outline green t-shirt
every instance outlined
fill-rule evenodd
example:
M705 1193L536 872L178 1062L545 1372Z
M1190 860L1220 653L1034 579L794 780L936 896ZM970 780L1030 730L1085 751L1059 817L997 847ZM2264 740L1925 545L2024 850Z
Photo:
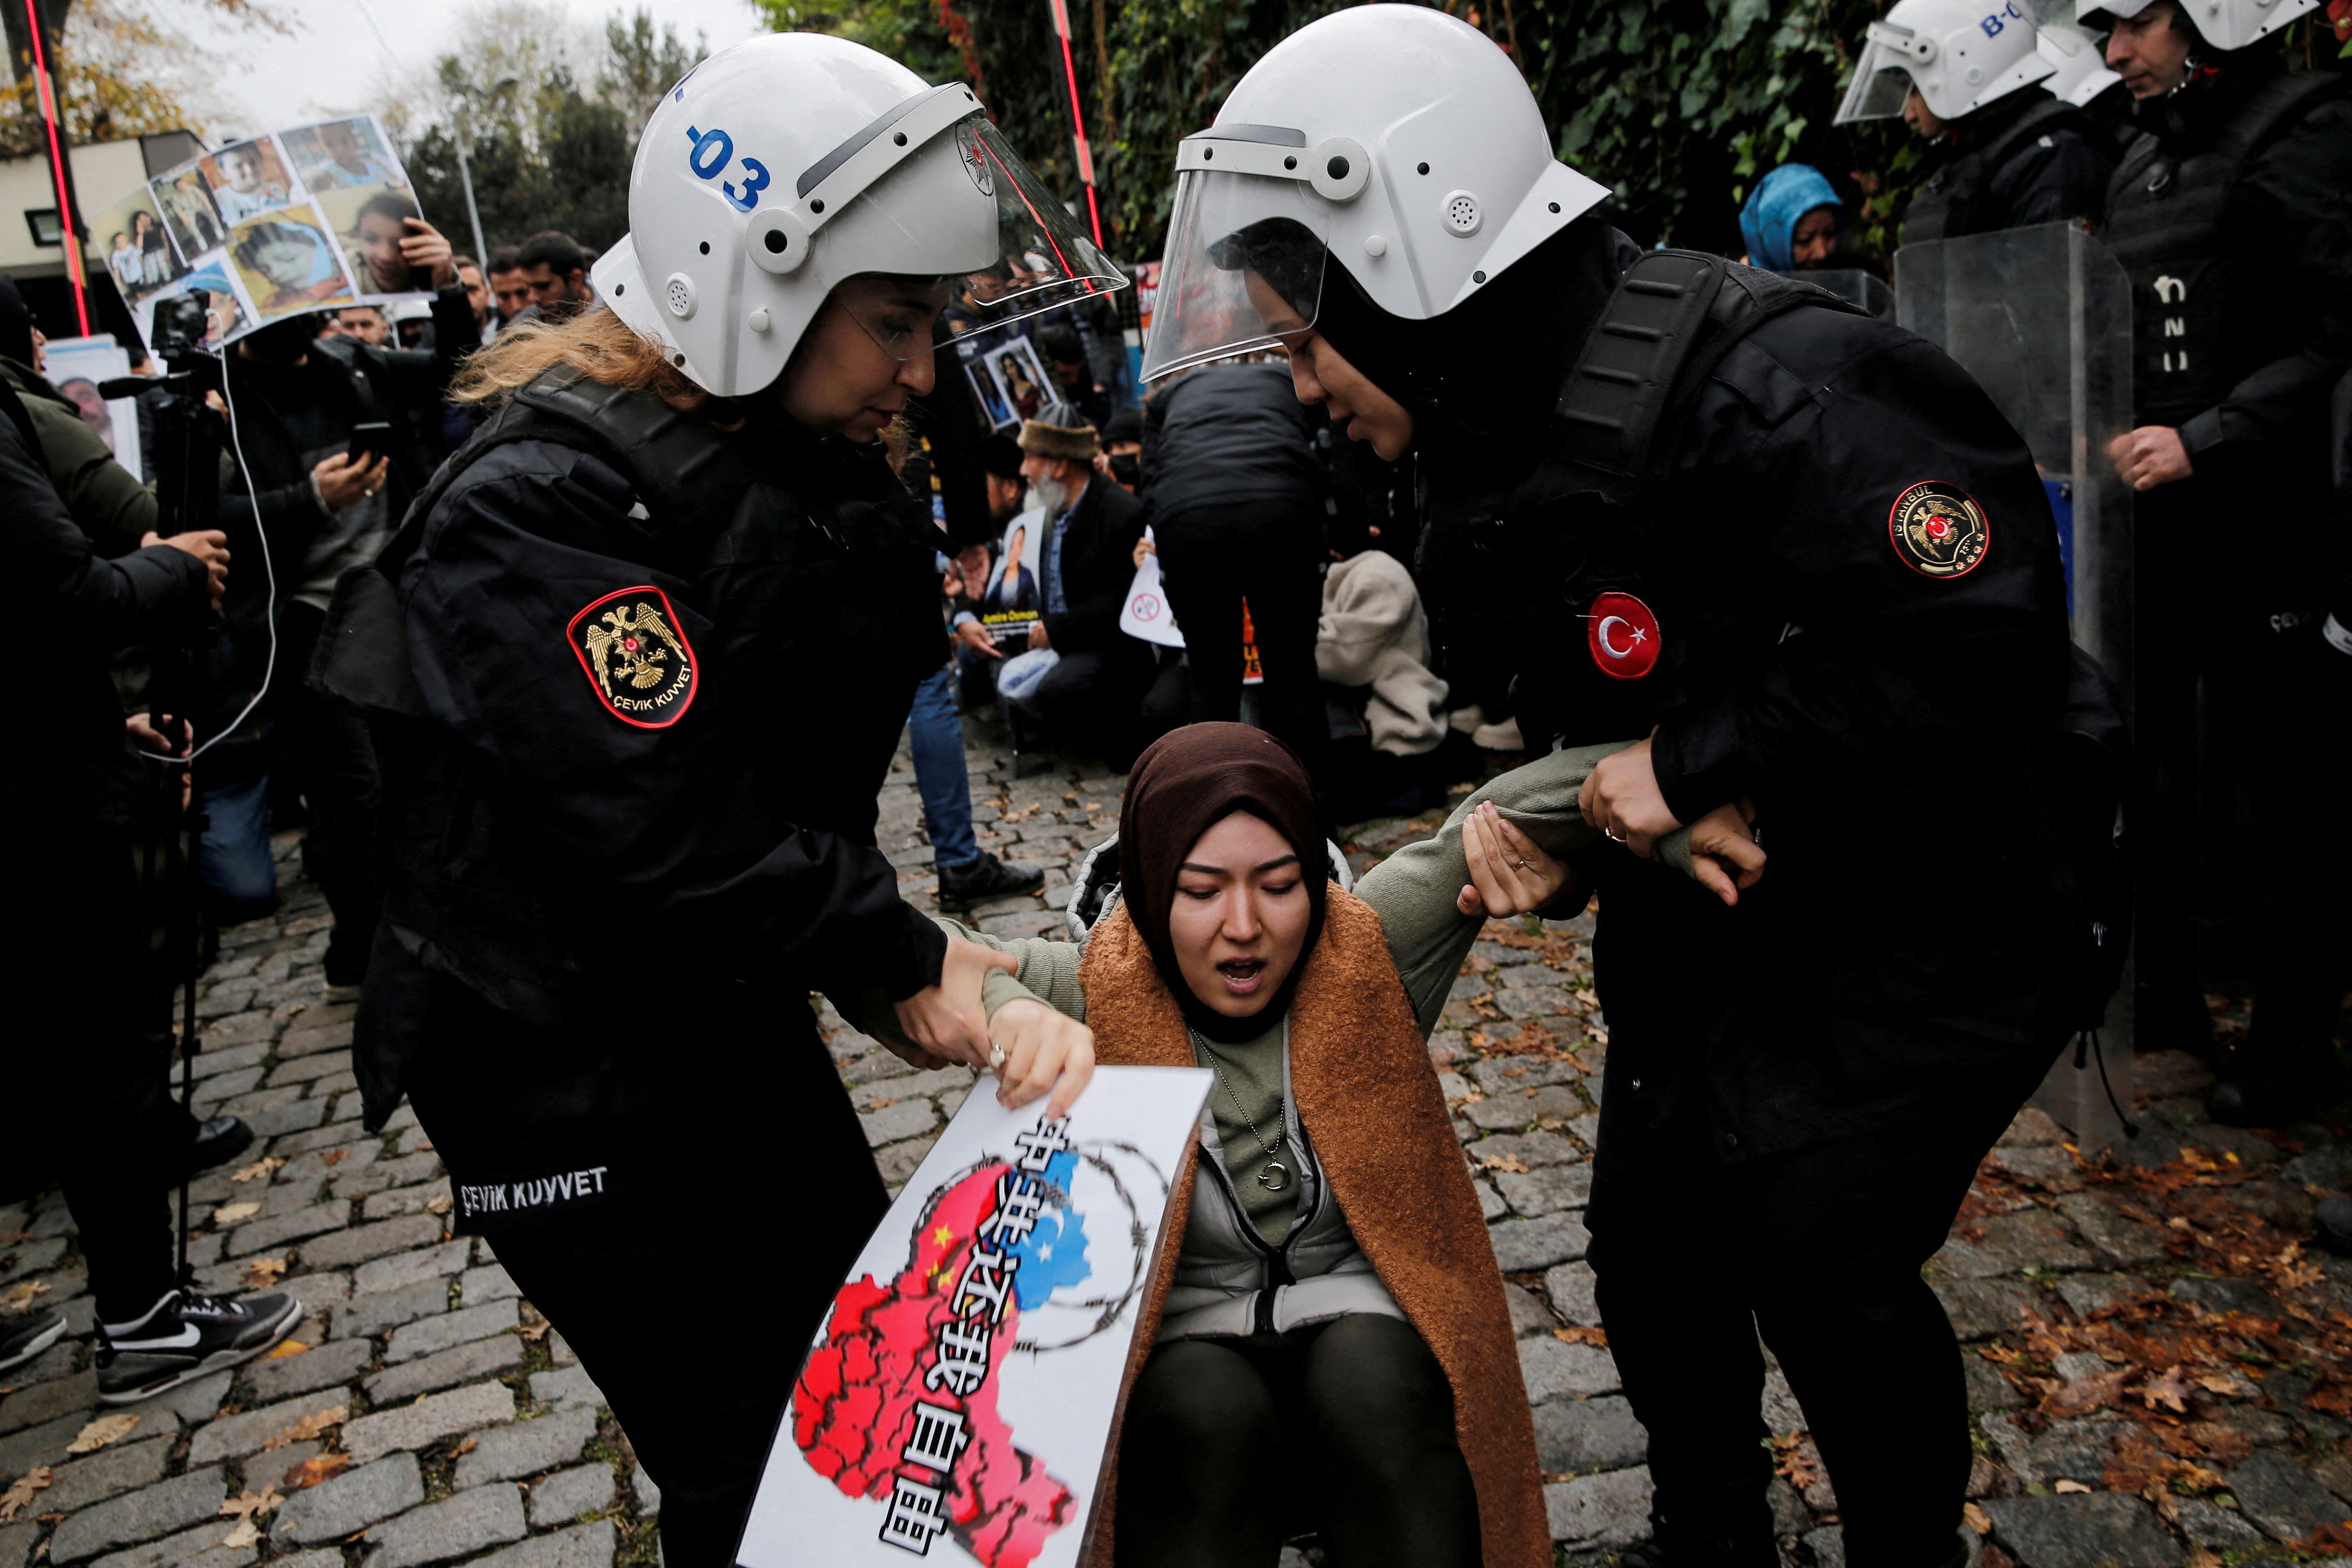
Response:
M1190 1030L1196 1062L1218 1075L1208 1100L1223 1149L1224 1166L1245 1214L1265 1241L1278 1247L1288 1235L1296 1209L1301 1163L1286 1135L1284 1101L1286 1017L1253 1040L1235 1045L1218 1045Z

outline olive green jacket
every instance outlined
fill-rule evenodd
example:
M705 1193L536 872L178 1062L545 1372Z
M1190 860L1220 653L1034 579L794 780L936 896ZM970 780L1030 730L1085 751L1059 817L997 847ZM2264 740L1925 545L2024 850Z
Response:
M158 527L158 504L154 493L123 467L76 407L28 365L0 355L0 370L22 399L42 446L50 478L76 524L89 537L98 555L112 557L137 550L143 536Z

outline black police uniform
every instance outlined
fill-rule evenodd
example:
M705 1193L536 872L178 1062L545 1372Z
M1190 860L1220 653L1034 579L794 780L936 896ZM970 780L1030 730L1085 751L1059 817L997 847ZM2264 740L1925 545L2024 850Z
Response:
M2199 69L2181 91L2136 106L2141 132L2116 170L2104 237L2130 274L2134 295L2136 425L2176 427L2195 472L2136 499L2138 586L2137 729L2161 820L2214 819L2195 808L2197 681L2218 682L2228 708L2247 721L2226 774L2248 793L2266 835L2292 834L2335 784L2305 745L2327 584L2315 524L2329 507L2326 414L2330 391L2352 363L2352 337L2340 304L2352 289L2352 94L2334 72L2288 73L2271 48L2247 48ZM2266 868L2256 1008L2250 1043L2213 1100L2217 1117L2263 1121L2292 1109L2295 1094L2326 1072L2342 969L2328 943L2330 890L2290 863ZM2190 931L2178 900L2141 910L2140 973L2143 1033L2208 1038Z
M938 927L898 899L895 871L874 844L877 795L916 683L939 649L933 530L875 448L811 436L756 399L731 433L656 400L551 371L518 394L438 476L376 567L344 579L318 670L320 684L369 711L384 764L388 891L354 1053L371 1127L381 1127L405 1090L451 1174L458 1228L485 1235L520 1288L581 1355L663 1493L666 1551L680 1567L728 1563L804 1348L837 1282L887 1206L874 1163L813 1023L808 991L871 988L900 1000L938 981L945 943Z
M1644 258L1608 311L1616 344L1701 342L1680 374L1635 399L1656 413L1654 456L1630 468L1590 466L1628 420L1598 413L1586 394L1643 377L1636 361L1565 383L1545 459L1486 521L1487 582L1536 586L1515 617L1522 730L1579 744L1656 729L1650 758L1670 809L1685 823L1744 796L1756 802L1769 868L1732 910L1686 879L1614 849L1600 864L1596 970L1612 1036L1589 1223L1600 1303L1633 1409L1648 1429L1657 1528L1667 1555L1772 1563L1758 1328L1780 1361L1838 1489L1853 1568L1921 1568L1950 1554L1969 1460L1963 1376L1952 1331L1918 1269L1939 1246L1978 1163L2059 1048L2074 890L2045 808L2044 744L2066 691L2068 647L2057 537L2026 447L1969 376L1932 345L1809 289L1705 257ZM1723 279L1705 321L1675 311Z
M1906 209L1902 236L1905 245L2068 220L2098 221L2116 163L2114 142L2083 110L2028 86L1966 116L1937 140L1927 174Z

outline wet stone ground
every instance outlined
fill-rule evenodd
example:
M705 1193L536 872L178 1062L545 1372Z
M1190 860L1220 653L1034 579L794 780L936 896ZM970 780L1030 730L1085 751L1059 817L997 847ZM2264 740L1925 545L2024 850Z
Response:
M349 1059L351 1005L330 1000L319 968L329 918L282 839L286 904L277 918L230 931L201 992L207 1049L197 1064L199 1111L242 1114L260 1134L253 1152L195 1184L194 1258L203 1289L293 1289L307 1309L287 1351L103 1417L90 1368L90 1305L72 1226L56 1193L0 1210L0 1312L62 1306L70 1337L0 1380L0 1565L394 1568L462 1561L504 1568L593 1568L657 1562L659 1496L586 1374L479 1241L446 1237L447 1179L405 1108L380 1137L363 1132ZM2352 1188L2352 1142L2334 1122L2257 1134L2203 1123L2205 1062L2178 1051L2140 1063L2139 1136L2124 1154L2083 1161L2053 1121L2028 1110L1992 1152L1929 1276L1964 1341L1976 1450L1966 1529L1980 1568L2189 1568L2352 1553L2352 1265L2304 1247L2314 1197ZM1582 1220L1608 1030L1592 992L1588 921L1491 924L1463 970L1431 1049L1485 1207L1515 1322L1561 1562L1598 1568L1645 1531L1645 1436L1623 1397L1594 1304ZM1045 891L976 910L982 930L1056 934L1076 858L1115 829L1122 780L1078 759L1016 782L996 731L972 721L966 737L982 845L1046 873ZM971 1087L968 1071L916 1072L820 1007L821 1022L886 1181L902 1184ZM1791 1568L1843 1568L1834 1492L1777 1371L1763 1403L1779 1457L1773 1508ZM928 908L933 881L909 763L902 750L881 799L881 837L909 898ZM1360 827L1347 847L1360 869L1434 826L1435 817ZM2214 997L2218 1042L2243 1026L2241 1003Z

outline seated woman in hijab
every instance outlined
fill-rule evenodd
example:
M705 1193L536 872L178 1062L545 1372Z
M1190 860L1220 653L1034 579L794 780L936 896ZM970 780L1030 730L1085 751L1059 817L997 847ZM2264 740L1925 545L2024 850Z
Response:
M1018 957L1017 977L992 971L985 989L1004 1101L1019 1105L1052 1089L1052 1114L1076 1098L1091 1064L1207 1067L1214 1073L1192 1182L1180 1184L1168 1219L1181 1246L1166 1249L1144 1320L1094 1561L1124 1568L1181 1564L1273 1568L1286 1539L1312 1530L1333 1568L1539 1568L1552 1560L1533 1436L1507 1308L1483 1216L1425 1046L1459 966L1487 915L1575 914L1585 896L1560 855L1597 840L1576 814L1577 786L1610 746L1554 754L1489 786L1498 802L1464 807L1435 839L1394 855L1349 894L1346 861L1321 837L1306 770L1279 741L1247 725L1203 722L1172 731L1141 755L1128 780L1120 837L1088 855L1069 909L1078 943L961 933ZM1711 819L1692 833L1751 882L1761 859L1740 823ZM1719 894L1737 899L1732 872L1702 857Z

